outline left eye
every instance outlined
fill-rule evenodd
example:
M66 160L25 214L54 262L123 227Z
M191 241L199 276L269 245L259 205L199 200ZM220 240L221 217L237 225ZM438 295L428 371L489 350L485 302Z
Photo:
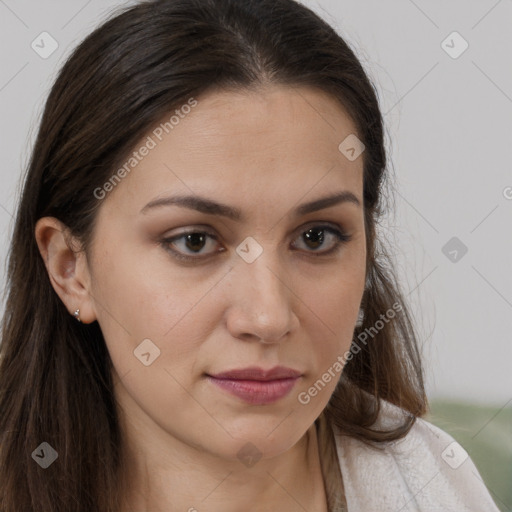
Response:
M174 237L162 240L162 244L175 258L183 260L198 260L203 254L210 255L216 251L207 251L200 252L209 245L212 250L218 243L217 237L211 233L198 231L190 231ZM341 245L349 241L352 237L331 226L316 226L303 231L297 239L305 245L305 250L315 256L320 256L332 253L339 249ZM320 251L326 244L328 248ZM222 252L226 249L221 249L216 252ZM176 247L178 250L171 248Z
M303 232L300 238L304 242L306 246L314 250L306 252L316 252L316 255L322 255L329 254L337 250L343 243L347 242L351 239L350 235L343 233L339 230L329 226L315 226ZM326 240L330 240L329 248L322 251L317 251L317 249L325 244Z

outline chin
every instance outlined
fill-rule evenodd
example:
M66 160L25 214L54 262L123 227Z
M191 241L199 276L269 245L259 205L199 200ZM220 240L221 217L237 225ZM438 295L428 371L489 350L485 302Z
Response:
M266 459L275 457L287 451L295 445L306 433L310 425L298 425L286 420L283 421L287 414L279 415L273 420L267 418L261 418L259 421L253 417L237 422L236 429L231 428L227 429L233 437L228 441L232 452L227 455L232 457L234 451L238 458L247 452L249 457L253 451L255 456Z

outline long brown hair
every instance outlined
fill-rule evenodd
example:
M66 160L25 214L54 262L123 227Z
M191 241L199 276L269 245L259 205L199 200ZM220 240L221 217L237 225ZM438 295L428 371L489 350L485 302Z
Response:
M355 54L333 28L306 7L293 0L150 0L121 10L90 34L72 53L57 76L46 103L17 211L7 267L7 286L0 352L0 512L119 512L119 472L121 461L121 436L111 376L112 364L98 323L82 324L75 321L54 291L35 239L35 224L40 217L54 216L66 225L87 253L90 249L96 216L101 203L93 192L111 177L140 139L169 112L208 91L246 88L269 84L314 87L331 95L347 109L365 146L363 187L367 244L367 285L363 298L364 320L354 331L354 342L360 349L348 362L322 418L351 436L373 444L403 437L427 407L417 338L388 253L376 234L376 225L384 212L383 191L387 176L383 124L376 93ZM384 431L372 428L380 409L381 399L394 403L408 413L399 427ZM32 452L44 441L58 452L58 461L45 470L33 461ZM397 302L401 307L390 321L382 322L380 317ZM361 344L359 335L375 331L369 342Z

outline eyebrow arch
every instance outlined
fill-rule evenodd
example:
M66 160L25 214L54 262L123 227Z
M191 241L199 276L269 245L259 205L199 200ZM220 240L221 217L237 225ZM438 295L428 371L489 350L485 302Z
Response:
M243 216L241 211L237 208L213 201L203 197L190 195L180 196L164 197L153 200L144 206L140 212L142 214L146 214L150 210L156 208L175 205L195 210L206 214L222 216L235 221L243 221ZM296 208L293 212L295 216L304 215L343 203L352 203L359 207L362 205L360 201L351 191L343 191L303 204Z

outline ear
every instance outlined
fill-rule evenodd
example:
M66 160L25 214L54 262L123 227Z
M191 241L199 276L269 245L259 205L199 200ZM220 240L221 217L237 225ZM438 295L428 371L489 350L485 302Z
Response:
M72 316L76 309L80 309L80 319L82 323L90 323L97 319L90 291L90 275L85 252L81 251L77 240L69 235L69 229L55 217L43 217L37 221L35 229L35 236L39 250L46 266L52 286Z

